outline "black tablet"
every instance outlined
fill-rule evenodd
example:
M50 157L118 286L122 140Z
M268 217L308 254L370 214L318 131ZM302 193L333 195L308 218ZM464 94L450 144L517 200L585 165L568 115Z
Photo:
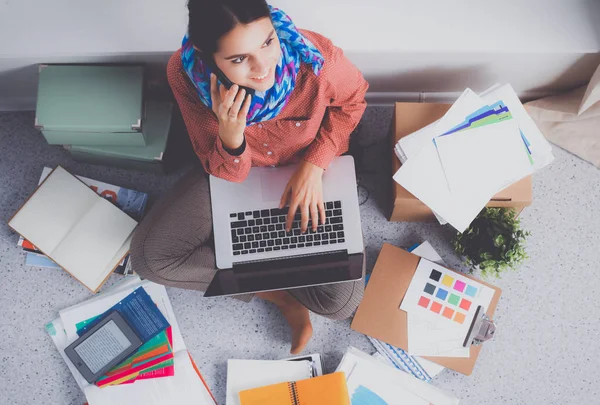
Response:
M95 382L108 371L134 353L143 343L136 333L122 316L116 311L112 311L93 327L65 349L65 353L85 379L90 383Z

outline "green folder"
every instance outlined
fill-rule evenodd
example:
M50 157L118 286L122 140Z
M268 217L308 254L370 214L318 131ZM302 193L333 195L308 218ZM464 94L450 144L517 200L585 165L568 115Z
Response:
M43 134L49 144L71 145L120 146L145 146L146 142L142 131L143 119L143 80L144 70L142 66L100 66L78 65L40 65L35 125Z
M140 147L125 147L103 146L105 147L72 145L68 149L75 160L86 163L96 164L147 171L163 171L162 159L166 149L171 126L173 106L171 102L163 101L146 101L146 116L143 130L148 146Z

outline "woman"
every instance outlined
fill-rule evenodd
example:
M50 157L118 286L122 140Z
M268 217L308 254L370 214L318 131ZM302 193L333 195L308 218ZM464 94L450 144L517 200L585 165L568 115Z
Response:
M229 181L243 182L252 166L273 166L299 161L298 168L290 180L281 199L281 207L290 206L286 227L289 231L295 211L301 211L301 227L303 232L310 226L314 229L325 220L322 192L322 175L333 158L347 151L350 135L360 120L366 107L364 96L368 86L361 74L329 40L316 33L297 29L287 15L280 10L269 7L264 0L189 0L189 32L183 39L182 48L171 57L168 66L168 79L182 113L194 148L206 172ZM136 231L132 246L133 267L141 276L159 283L188 289L205 290L216 272L211 236L212 222L206 175L197 169L180 181L163 200L157 204ZM308 310L333 319L345 319L351 315L362 298L364 283L360 281L256 294L260 298L274 302L279 308L292 328L292 353L301 352L313 333ZM227 90L214 73L218 69L235 85ZM253 97L244 88L254 89L256 93Z

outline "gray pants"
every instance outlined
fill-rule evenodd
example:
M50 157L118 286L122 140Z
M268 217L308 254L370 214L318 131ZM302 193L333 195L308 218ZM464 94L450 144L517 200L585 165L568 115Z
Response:
M216 273L211 210L208 179L203 169L197 167L181 179L152 209L138 226L134 234L131 249L131 258L134 271L144 278L157 283L174 287L205 291ZM364 288L365 265L363 263L363 280L319 286L286 290L308 309L315 313L331 319L345 319L351 316L362 299ZM235 296L245 301L251 301L253 294Z

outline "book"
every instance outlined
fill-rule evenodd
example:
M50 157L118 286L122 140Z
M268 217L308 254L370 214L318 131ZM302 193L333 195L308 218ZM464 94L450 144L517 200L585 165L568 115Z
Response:
M129 189L81 176L75 176L98 194L112 203L137 221L141 220L144 214L147 204L149 194L138 191ZM60 268L60 266L44 255L29 241L20 236L17 244L26 252L26 265L39 267L52 268ZM118 274L127 275L133 274L133 270L128 255L119 265L114 272ZM38 186L49 175L52 169L48 167L44 167L38 183Z
M44 254L49 257L95 294L111 273L127 255L132 235L137 222L105 199L99 196L80 180L60 166L54 169L10 220L8 225L22 236L30 241Z
M241 391L239 395L241 405L346 405L350 405L350 397L349 399L344 373L340 372L304 380L287 382L272 385L253 389ZM359 402L367 404L371 402Z

